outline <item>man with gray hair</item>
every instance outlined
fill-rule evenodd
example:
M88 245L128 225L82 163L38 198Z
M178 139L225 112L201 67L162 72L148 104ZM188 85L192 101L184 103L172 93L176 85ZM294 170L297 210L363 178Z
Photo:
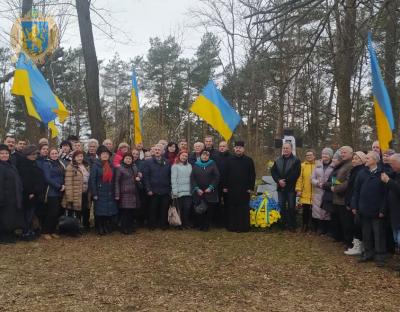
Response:
M193 147L193 151L189 156L188 161L192 166L196 161L200 160L201 153L205 148L205 146L203 142L198 141L194 143Z
M282 214L282 218L284 226L291 231L295 231L297 226L295 204L296 206L296 195L295 188L296 182L301 172L301 162L292 152L292 146L289 142L282 145L282 154L275 162L271 170L272 177L277 184L278 198Z
M99 145L99 144L98 140L91 138L93 139L89 139L88 142L87 147L88 145L88 150L86 154L85 155L85 160L91 167L98 157L97 154L97 149Z
M390 220L391 225L395 244L395 251L397 262L396 270L400 272L400 154L396 153L398 154L393 154L390 158L390 164L393 170L393 174L390 178L387 173L381 173L381 180L386 184L387 190L386 200L387 206L389 210Z
M366 168L359 172L355 184L351 204L352 212L360 216L364 249L365 251L358 262L366 262L375 260L377 266L382 267L385 261L386 245L385 222L385 192L386 188L381 176L382 171L378 164L380 160L379 154L371 150L367 155L365 164Z
M336 241L343 241L347 248L352 248L353 232L353 223L354 218L350 209L347 208L345 204L345 196L348 185L348 180L352 166L353 149L349 146L342 146L339 150L341 162L335 167L335 177L331 189L333 193L333 211L331 215L333 222L333 231Z

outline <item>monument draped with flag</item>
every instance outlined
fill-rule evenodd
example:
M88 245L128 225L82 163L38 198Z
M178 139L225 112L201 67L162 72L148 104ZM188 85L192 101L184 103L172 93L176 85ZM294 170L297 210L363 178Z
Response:
M13 83L11 91L14 95L24 96L25 102L27 109L28 115L45 124L51 130L51 134L53 138L58 135L58 131L54 121L57 117L62 124L69 115L68 111L60 100L52 91L50 87L40 71L28 56L24 52L20 52L15 71Z
M389 96L381 74L377 57L374 49L372 43L371 32L368 35L368 48L370 56L371 67L372 85L372 90L377 130L378 138L382 151L388 150L389 146L391 140L392 142L392 132L394 128L394 120Z
M133 71L132 76L132 80L131 101L131 111L133 114L134 126L133 130L134 140L135 145L143 142L142 135L141 119L141 115L139 97L137 81L136 75L135 71Z
M217 131L228 141L232 136L235 129L240 122L241 118L239 114L235 111L217 88L213 81L210 80L199 96L189 109L203 119L212 127Z

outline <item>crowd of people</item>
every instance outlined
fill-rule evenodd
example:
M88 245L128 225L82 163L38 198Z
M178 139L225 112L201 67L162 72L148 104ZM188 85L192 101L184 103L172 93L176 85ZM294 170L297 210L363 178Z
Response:
M15 231L22 228L21 240L34 240L41 236L48 240L59 237L60 219L65 220L64 216L79 221L80 225L79 235L91 231L91 212L93 208L95 232L100 235L106 235L117 229L126 234L132 234L138 226L146 226L151 230L159 228L164 230L169 227L168 212L171 205L175 206L179 212L182 224L179 229L195 228L206 232L213 225L226 228L231 231L242 232L250 230L248 205L251 193L254 189L256 175L253 160L245 154L244 141L235 142L232 154L228 149L228 144L224 141L219 143L218 149L214 148L213 138L209 135L201 142L196 142L191 153L185 139L178 143L162 140L147 150L143 148L143 144L138 144L132 148L126 143L120 143L115 151L113 142L107 138L100 146L97 140L91 139L87 142L86 151L77 137L71 136L57 147L50 147L47 139L41 138L37 145L29 144L24 140L17 140L12 136L7 136L0 146L0 243L14 243L16 239Z
M203 142L196 142L191 153L186 139L176 143L162 140L147 150L140 143L132 147L123 142L115 149L112 141L106 138L101 146L95 138L88 141L86 149L77 137L71 136L57 147L50 147L47 139L41 138L36 146L8 135L0 146L0 243L16 243L16 230L21 229L20 240L35 240L40 236L48 240L59 238L58 229L61 215L78 220L81 227L79 235L92 230L91 210L94 217L94 229L98 235L106 235L117 229L126 234L131 234L140 226L153 230L158 228L164 230L169 227L168 214L170 205L177 207L181 221L180 229L197 229L208 232L210 226L223 227L230 231L245 232L250 231L249 210L249 201L255 186L256 174L253 160L245 154L244 141L236 141L231 152L227 142L222 141L215 150L212 136L205 137ZM374 142L371 152L355 151L349 146L344 146L335 151L328 147L323 149L319 161L314 150L305 150L305 159L302 163L294 154L290 143L283 143L281 156L276 159L270 172L277 185L278 199L282 217L281 227L290 231L298 231L297 216L301 210L302 220L302 231L329 236L336 241L344 244L346 255L360 255L360 262L375 261L378 266L384 266L388 250L400 255L400 155L389 149L381 152L378 142Z
M378 141L374 141L371 150L367 152L355 151L349 146L344 146L335 151L330 148L324 148L321 153L320 160L316 160L316 152L311 149L305 151L305 161L301 162L292 152L292 147L290 143L283 143L282 154L275 162L271 170L272 176L276 183L283 221L288 230L295 231L297 227L296 214L296 208L301 208L302 214L302 230L329 236L337 242L343 243L345 249L344 254L351 256L360 256L359 262L375 261L376 265L380 267L385 265L388 252L393 252L399 257L400 250L400 155L391 149L381 151ZM400 266L395 269L400 271Z

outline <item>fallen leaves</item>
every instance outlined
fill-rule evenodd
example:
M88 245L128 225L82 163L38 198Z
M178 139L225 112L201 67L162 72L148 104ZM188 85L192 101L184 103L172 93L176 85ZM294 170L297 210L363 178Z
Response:
M206 233L194 231L154 231L140 230L137 234L130 236L115 234L102 238L91 234L76 239L70 238L48 241L41 240L34 243L19 243L15 246L0 246L0 311L214 311L400 311L400 280L390 269L378 269L372 264L357 264L356 258L344 257L342 247L322 237L274 231L240 234L217 230Z

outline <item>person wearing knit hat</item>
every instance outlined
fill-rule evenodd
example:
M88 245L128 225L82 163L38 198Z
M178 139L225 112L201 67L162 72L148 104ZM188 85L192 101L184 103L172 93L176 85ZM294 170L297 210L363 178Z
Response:
M0 151L8 151L10 154L10 151L7 145L5 144L0 144Z
M15 167L10 163L10 151L8 146L4 144L0 144L0 183L2 186L0 189L1 207L0 212L0 244L9 244L17 242L13 233L16 228L17 222L17 212L22 209L22 200L21 196L22 192L22 184L20 180L20 177Z
M22 153L25 157L36 154L37 156L38 151L38 147L37 149L36 145L30 145L26 146L23 150Z
M355 157L354 156L353 154L353 165L354 167L354 158L359 158L363 165L364 163L365 165L366 160L366 156L367 157L365 153L361 151L357 151L356 153L355 151L355 155L358 157Z
M353 154L352 163L352 168L350 171L348 182L348 186L345 195L345 203L346 207L350 207L353 195L356 178L361 170L365 169L366 157L367 157L365 153L361 151L358 151ZM358 223L355 222L354 215L349 215L349 224L349 233L351 233L353 237L352 246L349 246L347 250L343 252L345 255L354 256L361 255L362 249L362 240L361 229Z
M333 149L329 147L325 147L322 151L321 154L325 154L329 156L330 160L331 158L332 160L334 153Z

